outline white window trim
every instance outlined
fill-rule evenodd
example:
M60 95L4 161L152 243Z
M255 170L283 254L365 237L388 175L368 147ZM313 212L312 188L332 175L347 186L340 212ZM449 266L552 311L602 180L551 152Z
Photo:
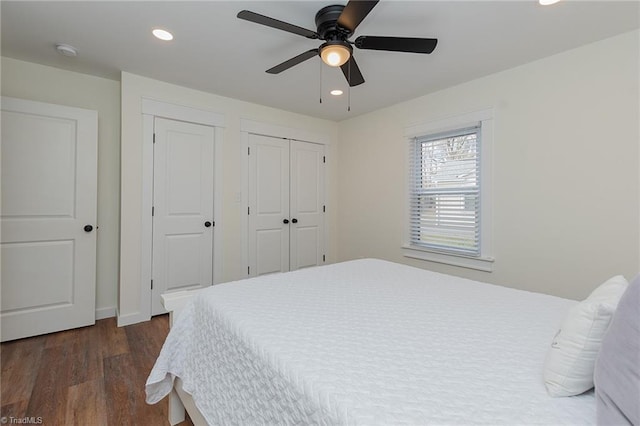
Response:
M404 130L406 155L405 178L405 204L404 227L402 250L405 257L489 272L493 270L494 263L492 241L492 156L493 134L493 108L482 110L436 120L408 127ZM408 157L412 139L423 135L444 132L473 126L481 123L480 136L481 140L480 151L481 164L480 169L481 189L480 228L481 236L479 257L474 257L457 254L446 253L410 245L409 231L410 225L409 220L410 206L409 181L410 175Z

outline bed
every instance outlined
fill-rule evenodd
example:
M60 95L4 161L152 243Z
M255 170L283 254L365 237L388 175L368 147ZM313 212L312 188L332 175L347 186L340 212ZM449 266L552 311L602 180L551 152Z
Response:
M195 296L180 294L168 298L171 310L175 309L172 328L146 384L147 402L154 403L171 394L172 424L179 421L182 397L195 424L505 424L596 424L594 391L567 398L552 398L547 394L542 378L542 365L551 340L569 309L579 302L551 296L482 283L380 260L363 259L217 285L197 292Z

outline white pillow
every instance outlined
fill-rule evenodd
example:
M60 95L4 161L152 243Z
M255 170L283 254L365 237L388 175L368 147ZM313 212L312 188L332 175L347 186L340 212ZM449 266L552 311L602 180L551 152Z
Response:
M551 396L556 397L578 395L594 387L593 379L595 363L604 334L607 330L618 303L628 284L624 276L616 276L608 280L593 291L588 298L571 308L555 337L545 359L544 370L544 378L546 389Z

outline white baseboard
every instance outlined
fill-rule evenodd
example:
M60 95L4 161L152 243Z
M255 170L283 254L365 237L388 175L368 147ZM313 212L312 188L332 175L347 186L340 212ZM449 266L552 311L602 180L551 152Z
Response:
M150 317L143 314L139 312L123 315L117 315L117 326L120 327L126 326L142 322L149 321Z
M116 307L105 307L107 308L102 308L96 309L95 314L95 319L98 320L114 317L116 316Z

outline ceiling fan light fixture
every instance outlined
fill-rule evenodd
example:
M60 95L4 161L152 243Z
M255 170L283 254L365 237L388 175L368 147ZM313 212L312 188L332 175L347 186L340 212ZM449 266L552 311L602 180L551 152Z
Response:
M351 46L348 43L339 41L331 41L323 44L320 48L320 55L324 63L335 68L341 66L347 62L351 56L352 50Z

